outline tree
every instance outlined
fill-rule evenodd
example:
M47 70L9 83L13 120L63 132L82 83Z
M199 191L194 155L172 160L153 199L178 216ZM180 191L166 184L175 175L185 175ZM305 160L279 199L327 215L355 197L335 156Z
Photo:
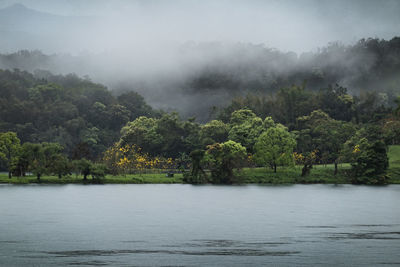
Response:
M116 104L117 105L111 105L111 106L108 111L107 114L109 118L109 122L107 126L109 128L116 130L120 130L122 126L123 126L129 121L130 117L130 113L124 106Z
M240 169L245 161L247 156L246 149L242 145L231 140L228 140L227 142L220 144L218 143L208 146L208 150L206 152L207 161L209 165L211 170L212 180L213 183L224 184L230 184L234 182L234 178L233 171L234 168Z
M128 111L129 109L130 115L130 120L134 120L139 117L142 116L152 116L154 113L152 109L149 105L147 105L143 97L136 92L130 91L120 95L117 99L120 104L121 105L125 106Z
M66 156L59 153L52 157L51 164L49 164L49 172L58 176L59 179L63 178L61 177L63 176L71 174L71 165L67 157Z
M382 184L386 182L385 174L389 164L387 154L387 148L383 141L380 140L374 141L371 144L366 138L362 138L359 142L354 148L353 153L352 172L353 177L352 182L358 184Z
M145 152L147 152L153 155L161 153L162 136L156 131L158 120L153 118L149 118L142 116L132 122L128 122L126 126L121 129L121 134L120 145L123 146L128 144L131 145L133 144L143 148Z
M190 173L184 173L184 181L193 184L202 184L207 182L207 176L203 169L204 162L205 158L205 151L203 150L195 150L190 153L191 163L191 169Z
M200 134L200 138L203 145L208 145L216 143L221 143L227 140L228 136L229 126L223 122L219 120L212 120L201 127Z
M386 176L385 174L389 164L387 153L387 147L384 142L381 128L375 125L366 125L359 130L346 142L341 155L352 164L352 168L350 173L352 182L358 184L382 184L386 182Z
M255 145L255 152L254 157L257 163L264 166L268 165L273 167L275 173L276 173L277 165L289 165L293 164L293 150L296 145L296 142L293 136L282 125L278 125L278 126L270 128L259 136Z
M105 177L107 170L107 166L101 163L95 163L91 165L90 170L90 174L92 175L92 179L95 180L99 180L105 178Z
M249 109L241 109L235 111L231 114L230 123L233 126L242 124L248 121L257 117L255 113Z
M313 110L314 110L317 103L314 99L315 95L310 91L305 90L304 86L293 86L288 88L283 88L278 91L276 95L276 99L274 103L273 116L278 122L282 123L286 126L291 130L295 126L296 120L299 117L308 114Z
M320 108L325 112L332 118L336 120L351 121L354 115L355 109L354 100L352 96L347 93L347 89L343 87L336 84L335 86L330 86L327 88L320 91L318 95L318 99Z
M0 160L4 161L7 165L8 173L9 178L11 178L13 169L17 164L20 151L21 147L20 143L20 139L18 138L16 133L12 132L6 132L4 133L0 133Z
M61 153L63 148L60 144L43 142L44 143L31 143L27 142L22 145L20 159L18 163L18 167L20 168L22 175L26 170L30 171L36 175L39 181L43 174L47 174L54 173L60 176L64 175L68 173L68 161L65 156Z
M73 164L75 170L76 170L81 174L83 175L83 179L86 180L87 180L87 176L91 173L92 163L92 162L84 158L83 158L79 160L74 160L72 164Z
M37 179L40 180L41 176L47 171L46 166L46 159L44 151L42 144L32 143L26 142L28 143L24 143L22 147L21 160L23 163L20 165L25 165L26 169L36 175Z
M341 151L345 142L355 133L355 128L353 124L347 122L335 120L329 117L329 115L320 110L314 110L310 115L301 117L297 119L298 128L301 129L300 133L303 134L307 133L311 139L307 140L302 140L303 143L312 142L309 144L310 150L307 152L318 151L317 156L321 163L327 164L328 163L333 163L335 167L334 174L335 176L338 171L338 165Z
M247 109L241 109L243 110L238 110L232 113L231 120L231 128L229 132L228 139L237 142L246 147L248 152L253 152L253 148L256 141L258 137L262 132L265 129L264 126L270 126L269 120L264 124L261 118L257 117L251 110Z
M180 152L190 152L186 151L185 140L185 131L183 127L183 124L179 117L178 113L174 112L170 114L164 114L157 122L156 131L161 137L162 142L161 143L161 151L164 156L173 157L178 157Z

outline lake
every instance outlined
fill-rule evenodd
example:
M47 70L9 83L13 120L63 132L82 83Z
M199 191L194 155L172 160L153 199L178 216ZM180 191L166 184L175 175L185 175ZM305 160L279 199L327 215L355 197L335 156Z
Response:
M391 266L400 265L400 185L376 187L343 185L237 186L143 185L0 185L0 266L58 266L62 265L79 266L263 266Z

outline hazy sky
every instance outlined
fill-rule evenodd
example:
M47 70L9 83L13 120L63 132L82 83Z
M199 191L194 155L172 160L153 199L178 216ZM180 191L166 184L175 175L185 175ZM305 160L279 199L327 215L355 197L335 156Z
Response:
M100 17L98 25L91 32L90 39L97 41L89 44L98 43L97 49L102 49L101 43L107 48L116 49L122 44L129 46L134 43L155 44L180 43L189 41L200 42L238 42L262 44L279 50L300 52L314 50L333 41L339 41L345 44L352 43L361 38L374 37L389 39L396 35L400 35L400 0L359 0L355 1L347 0L272 0L268 1L254 0L239 1L231 0L201 0L197 1L189 0L140 0L136 1L118 0L0 0L0 8L16 3L20 3L34 9L55 14L71 16L93 16Z

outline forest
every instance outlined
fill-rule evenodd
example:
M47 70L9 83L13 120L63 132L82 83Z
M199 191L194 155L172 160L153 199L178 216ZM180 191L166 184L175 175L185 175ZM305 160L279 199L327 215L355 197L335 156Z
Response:
M389 40L373 38L361 39L353 44L345 45L338 42L334 42L313 51L300 53L286 52L260 45L243 43L227 44L215 42L211 43L186 43L171 51L165 48L157 57L142 60L131 58L132 51L123 51L121 56L115 51L108 53L76 55L62 54L45 54L39 51L30 51L24 50L7 54L0 54L0 69L18 69L32 73L38 78L42 78L58 83L51 73L66 75L74 72L80 77L88 77L106 86L117 96L130 90L141 94L153 108L179 112L183 118L196 117L198 121L204 123L213 118L209 113L213 108L229 105L232 98L253 94L264 96L271 96L277 93L279 89L297 85L305 85L307 90L317 91L338 84L348 89L349 93L355 96L371 91L384 94L385 105L393 106L399 92L400 76L400 37L395 37Z
M388 152L389 146L400 145L400 96L398 75L400 68L400 37L389 41L373 39L361 40L352 47L332 45L309 57L309 69L296 69L296 64L287 64L291 69L290 73L268 69L272 65L242 64L227 66L220 62L208 66L187 80L184 95L195 91L197 95L204 91L212 104L209 108L199 110L193 107L201 119L190 117L191 112L177 112L151 107L141 94L132 90L109 90L107 86L93 81L87 76L81 77L76 74L56 74L43 70L30 71L6 68L0 70L0 168L8 173L10 178L34 174L38 180L45 175L53 175L61 178L80 173L87 181L87 175L99 180L107 175L125 175L153 170L171 175L175 172L183 173L183 182L228 184L241 182L238 170L262 168L273 173L285 172L299 165L298 177L306 177L315 170L315 166L330 165L332 175L346 177L348 183L365 184L382 184L390 182ZM23 65L37 55L46 56L38 52L22 52L1 56L2 65ZM374 58L367 67L359 61L343 69L340 64L332 65L332 59L339 54L344 58ZM228 88L231 96L228 102L215 105L212 94ZM251 70L271 77L263 80L257 74L253 80L247 79ZM264 56L271 56L274 52L277 58L286 60L288 55L268 50ZM199 105L208 99L198 98ZM192 99L190 105L196 106L197 101ZM297 60L305 60L305 54Z

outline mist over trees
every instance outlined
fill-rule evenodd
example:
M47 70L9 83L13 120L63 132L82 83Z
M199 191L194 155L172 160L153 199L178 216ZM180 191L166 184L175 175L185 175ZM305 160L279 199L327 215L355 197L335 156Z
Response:
M39 51L23 51L0 55L0 69L19 69L33 72L35 77L57 82L57 76L51 75L48 71L61 74L76 73L107 85L115 96L131 90L142 94L151 106L171 111L175 110L185 117L195 116L202 121L207 121L213 108L229 104L231 99L249 94L268 96L277 92L281 88L302 84L309 90L315 91L337 84L348 89L351 94L358 95L373 91L379 94L384 105L393 105L400 86L400 38L396 37L390 40L362 39L352 45L343 45L339 43L332 43L314 52L296 54L291 52L287 53L268 48L263 45L211 43L188 43L179 47L171 58L160 57L157 65L152 58L149 62L131 60L130 55L126 54L126 59L115 58L114 54L91 54L76 56L65 54L46 55ZM147 68L154 63L156 68Z

